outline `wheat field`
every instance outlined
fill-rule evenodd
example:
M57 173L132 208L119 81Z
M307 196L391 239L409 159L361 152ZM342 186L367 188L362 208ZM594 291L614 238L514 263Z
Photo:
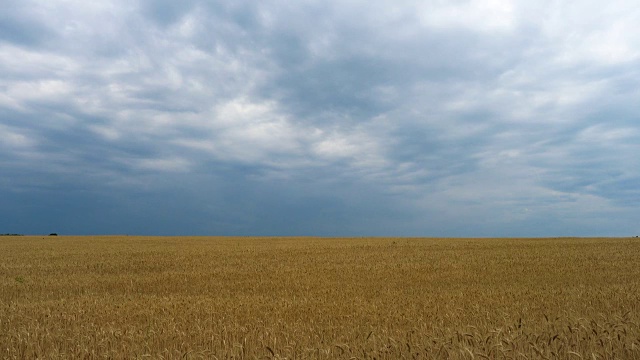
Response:
M134 237L130 236L52 237L0 237L0 359L64 358L265 359L640 359L640 239L630 238L484 239L318 238Z

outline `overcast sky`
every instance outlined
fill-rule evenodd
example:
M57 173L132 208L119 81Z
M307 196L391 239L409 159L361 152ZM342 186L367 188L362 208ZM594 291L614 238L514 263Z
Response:
M636 0L345 1L51 0L0 0L0 233L207 235L427 236L613 236L640 235L640 6Z

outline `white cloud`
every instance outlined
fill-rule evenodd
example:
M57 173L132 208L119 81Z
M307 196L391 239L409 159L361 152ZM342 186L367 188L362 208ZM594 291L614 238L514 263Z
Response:
M617 0L604 2L591 0L578 2L551 2L546 6L540 6L529 12L528 22L533 23L540 28L546 42L543 46L549 47L552 52L550 60L556 62L560 65L591 64L611 66L637 60L640 55L640 38L638 30L638 26L640 19L640 8L632 1Z
M25 101L36 100L40 101L55 102L67 101L76 88L73 85L61 80L38 80L34 81L13 82L7 90L7 95L15 101L24 104Z
M0 122L0 147L5 148L5 151L21 151L27 149L32 149L36 145L36 141L31 137L23 131L20 131L4 125Z
M363 129L356 129L352 132L338 131L322 132L312 140L311 147L312 152L320 159L332 161L345 161L355 167L368 169L373 172L388 165L384 155L382 147L378 140L370 135Z
M603 124L599 124L588 127L577 134L577 140L583 142L597 144L600 146L605 146L607 145L614 146L621 143L640 139L640 132L637 128L627 127L613 127Z
M241 161L251 163L262 163L279 162L277 158L297 151L300 146L298 136L298 131L279 110L275 102L253 102L246 98L240 97L214 107L211 111L192 117L190 123L201 135L194 138L182 138L171 140L174 144L208 152L221 160L232 161ZM174 126L180 126L180 122L177 118Z
M18 100L13 97L8 95L6 91L4 91L0 90L0 108L4 108L17 111L23 112L27 109L22 106ZM3 88L1 87L0 87L1 90Z
M6 80L6 76L10 75L14 78L27 79L48 79L61 77L79 70L80 64L71 57L40 49L27 49L7 43L0 43L0 68L5 75L3 78Z
M512 0L486 0L484 1L466 1L462 2L442 1L435 1L423 3L420 7L419 14L420 20L425 26L432 27L450 29L455 28L457 29L464 28L472 30L485 32L506 31L511 31L516 24L514 8L514 4Z
M130 164L130 165L139 169L164 172L184 172L188 171L192 163L186 159L178 157L169 157L167 158L160 158L142 159L125 161Z

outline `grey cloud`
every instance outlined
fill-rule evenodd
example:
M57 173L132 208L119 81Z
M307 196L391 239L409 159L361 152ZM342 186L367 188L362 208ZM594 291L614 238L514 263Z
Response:
M626 38L613 59L582 45L594 34L577 23L564 24L553 16L546 24L533 21L549 15L543 7L513 2L513 8L492 8L490 3L466 3L302 2L192 2L144 1L130 3L117 1L75 6L55 2L46 19L25 7L11 11L11 19L0 28L0 129L7 135L0 141L1 195L18 210L0 225L21 224L21 232L44 231L59 223L62 232L198 233L276 235L447 235L451 236L611 234L635 229L629 213L636 209L638 169L637 80L637 59L632 59L633 38ZM573 50L562 31L575 30L579 41ZM49 217L46 208L62 204L60 213ZM43 224L30 229L29 219ZM594 219L617 218L609 224Z
M53 37L53 31L37 19L33 19L28 10L30 4L20 1L7 0L3 4L3 10L0 16L0 41L6 41L20 46L24 46L28 47L41 45Z
M178 2L167 0L161 1L142 1L141 3L144 13L158 24L164 26L168 26L172 25L187 13L193 9L194 1L184 1Z

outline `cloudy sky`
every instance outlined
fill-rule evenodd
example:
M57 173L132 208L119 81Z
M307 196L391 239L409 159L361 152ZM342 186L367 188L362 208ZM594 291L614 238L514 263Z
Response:
M0 233L203 235L441 236L623 236L640 234L640 7L636 0L540 0L314 1L32 0L3 0L0 16Z

